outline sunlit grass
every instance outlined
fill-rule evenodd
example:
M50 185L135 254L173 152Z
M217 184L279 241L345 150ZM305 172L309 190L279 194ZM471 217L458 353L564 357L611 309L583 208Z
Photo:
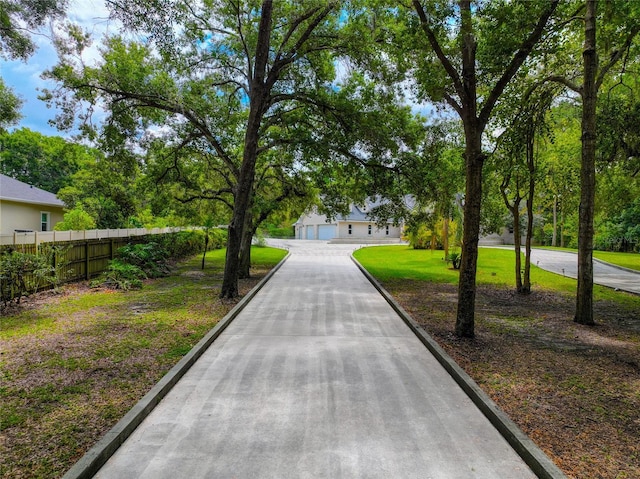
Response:
M593 253L594 257L603 261L628 268L640 271L640 254L636 253L624 253L614 252L594 251Z
M403 244L402 246L381 246L362 248L354 253L355 258L375 277L382 281L394 279L409 279L454 284L458 282L459 273L444 260L444 253L440 250L415 250ZM477 272L476 280L478 284L490 284L503 287L515 287L515 254L512 250L493 248L479 248ZM575 294L577 280L545 271L532 264L531 271L532 288L562 292L568 294ZM637 304L638 297L597 285L594 288L594 298L612 300L630 304Z

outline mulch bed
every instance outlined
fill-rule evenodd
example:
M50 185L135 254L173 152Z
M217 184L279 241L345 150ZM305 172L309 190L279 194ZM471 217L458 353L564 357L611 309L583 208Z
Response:
M456 316L457 286L404 280L384 283L385 287L411 315L536 443L570 478L640 478L640 297L637 308L629 309L606 302L595 302L594 309L598 324L590 327L572 322L575 298L554 292L536 291L526 297L511 290L492 287L479 287L476 306L476 338L472 340L459 339L452 333Z

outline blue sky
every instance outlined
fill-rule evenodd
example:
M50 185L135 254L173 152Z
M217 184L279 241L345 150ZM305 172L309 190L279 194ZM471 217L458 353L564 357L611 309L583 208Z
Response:
M56 63L57 57L48 34L48 28L44 28L40 34L33 37L38 47L36 53L26 61L10 61L0 60L0 74L6 83L23 101L21 112L23 117L17 127L25 127L49 135L67 136L65 132L60 132L48 124L49 120L54 118L56 110L48 109L43 101L38 100L39 88L47 87L52 88L55 84L46 82L40 78L41 73ZM107 20L108 12L102 0L71 0L67 14L70 20L81 25L92 32L97 42L110 26Z

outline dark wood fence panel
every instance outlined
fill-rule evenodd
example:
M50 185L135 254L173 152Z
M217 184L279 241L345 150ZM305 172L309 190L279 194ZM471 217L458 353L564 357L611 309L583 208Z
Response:
M106 270L110 261L115 257L118 249L129 244L143 243L148 241L148 237L137 236L133 237L109 238L101 239L73 241L54 243L59 252L52 258L53 266L58 266L60 272L59 283L67 283L82 280L89 280L98 276ZM37 254L39 248L41 253L45 248L49 248L54 245L50 243L44 243L38 246L34 244L0 246L0 254L6 251L15 251L28 254ZM27 274L26 281L32 284L35 278Z

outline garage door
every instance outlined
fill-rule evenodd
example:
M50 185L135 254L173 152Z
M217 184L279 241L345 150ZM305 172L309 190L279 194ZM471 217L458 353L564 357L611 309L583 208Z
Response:
M318 230L318 240L330 240L336 237L336 225L319 225Z
M314 232L314 226L307 226L307 233L306 238L307 240L311 240L315 239Z

